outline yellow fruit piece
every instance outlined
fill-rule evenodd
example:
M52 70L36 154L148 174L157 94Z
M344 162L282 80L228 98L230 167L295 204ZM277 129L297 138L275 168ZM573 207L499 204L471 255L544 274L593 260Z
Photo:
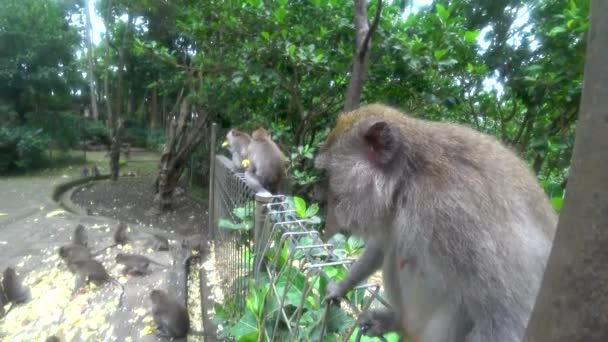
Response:
M228 141L227 140L223 142L221 146L224 147L229 147L230 145Z
M47 213L46 217L49 218L63 214L67 213L63 210L59 209L57 210L52 211L48 213Z
M241 166L247 168L250 164L250 163L249 159L243 159L241 163Z

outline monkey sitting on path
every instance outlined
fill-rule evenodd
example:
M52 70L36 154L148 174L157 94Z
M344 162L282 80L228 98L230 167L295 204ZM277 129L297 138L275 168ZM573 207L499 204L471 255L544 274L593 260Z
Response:
M74 294L86 284L84 283L92 282L97 285L99 285L111 282L120 287L122 291L119 300L118 306L121 307L124 294L124 287L115 278L111 277L101 263L93 259L87 260L78 260L73 262L76 274L77 274L76 283L73 293Z
M166 268L170 266L159 263L141 255L131 254L126 254L120 253L115 256L115 261L119 264L125 265L123 271L125 274L144 275L148 274L148 269L150 264L154 264Z
M247 152L249 145L251 141L251 136L245 132L235 129L231 129L226 136L226 141L222 145L222 147L227 147L231 153L231 158L233 165L233 169L236 171L243 171L244 169L242 165L243 160L247 159Z
M86 247L88 246L88 235L83 225L80 224L75 228L73 236L72 243L76 245L80 245Z
M151 291L150 296L152 304L152 312L154 320L157 326L158 335L162 337L171 338L181 338L186 337L190 328L189 317L185 307L173 298L170 298L166 292L158 289Z
M426 342L464 341L469 342L518 342L522 340L538 292L556 228L557 217L537 180L524 161L493 138L460 125L425 121L410 117L392 108L381 105L370 105L342 115L316 158L317 167L326 171L328 178L327 226L345 229L363 237L366 243L364 253L353 265L343 281L329 284L327 299L331 301L341 298L355 286L378 269L382 267L384 287L391 305L391 310L372 310L359 315L359 326L368 336L378 336L394 329Z
M63 259L67 266L70 271L74 273L76 270L75 262L80 261L85 261L93 258L92 254L88 248L79 244L70 244L72 245L61 246L58 251L59 256Z
M8 267L3 271L2 287L7 301L13 303L13 305L27 302L30 298L30 292L28 288L23 285L21 280L13 268Z
M253 132L251 141L247 152L249 164L245 173L245 178L247 182L255 192L265 189L273 193L278 191L280 183L284 179L286 171L286 158L278 146L274 143L266 130L262 128L259 128Z

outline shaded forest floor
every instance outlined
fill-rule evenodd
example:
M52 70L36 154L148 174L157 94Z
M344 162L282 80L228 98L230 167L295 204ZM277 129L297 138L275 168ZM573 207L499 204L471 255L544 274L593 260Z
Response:
M154 177L148 176L146 177L122 177L116 183L109 180L96 182L85 187L74 193L72 201L82 207L91 209L93 215L110 217L119 220L149 226L155 226L172 233L188 236L198 233L206 226L207 206L183 194L175 196L174 210L166 214L158 215L154 209L154 191L153 187Z

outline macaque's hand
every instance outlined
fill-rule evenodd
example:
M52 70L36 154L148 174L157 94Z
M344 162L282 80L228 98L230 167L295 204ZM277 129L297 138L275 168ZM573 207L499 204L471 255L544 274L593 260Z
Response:
M361 313L357 320L357 324L364 335L372 337L380 336L398 329L398 324L397 319L393 312L386 310L369 310Z
M250 163L249 159L243 159L241 163L241 166L245 168L247 168L250 164Z
M342 282L330 282L327 287L327 294L325 298L325 300L330 302L333 303L338 304L340 299L344 297L345 297L347 291L344 286Z

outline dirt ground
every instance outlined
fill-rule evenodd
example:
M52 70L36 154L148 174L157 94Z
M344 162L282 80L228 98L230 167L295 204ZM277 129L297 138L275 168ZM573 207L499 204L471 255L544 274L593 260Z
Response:
M73 193L72 201L81 207L91 209L93 215L109 217L119 220L147 226L155 226L173 233L188 236L199 233L206 227L207 208L205 204L199 202L184 194L176 195L174 203L174 210L168 213L160 215L156 214L153 201L154 195L153 184L154 178L150 176L144 177L122 177L115 183L109 180L98 181Z

